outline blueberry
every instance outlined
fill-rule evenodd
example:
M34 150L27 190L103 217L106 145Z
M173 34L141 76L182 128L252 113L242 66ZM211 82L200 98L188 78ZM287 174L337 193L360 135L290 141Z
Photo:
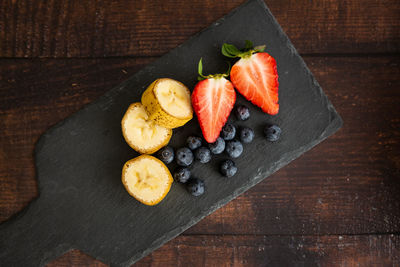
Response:
M235 125L228 123L227 124L226 123L222 129L221 133L221 137L225 140L231 140L235 137L236 131Z
M202 145L202 139L200 137L194 136L190 136L188 137L186 142L188 147L192 150L194 150L198 148Z
M215 154L219 154L223 152L225 149L225 142L223 138L219 137L218 137L216 141L213 143L208 144L209 150L210 148L211 153Z
M243 121L249 119L250 115L250 111L248 107L244 105L238 105L235 110L235 114L238 120L239 120Z
M244 143L251 143L254 138L254 132L251 128L247 127L242 127L241 129L240 127L239 134L240 140Z
M228 155L232 158L237 158L242 154L243 150L243 146L240 141L236 140L231 140L233 141L228 141L226 145L226 151Z
M181 166L186 167L192 164L193 160L194 157L192 152L189 148L185 147L181 148L179 148L176 152L176 160L178 165Z
M197 149L196 149L194 153L195 155L195 159L199 161L201 163L208 163L211 159L211 153L209 149L205 147L201 147Z
M175 170L174 175L174 179L178 182L182 183L186 183L189 179L191 174L189 169L185 167L179 167Z
M276 125L267 125L264 129L264 133L267 140L273 142L277 141L280 137L282 130L281 132L281 128Z
M193 179L190 179L186 185L187 185L187 188L188 192L192 194L192 195L197 197L198 196L202 195L205 191L205 186L203 180L195 178L191 178Z
M174 157L174 151L172 147L168 146L165 147L161 149L157 152L157 157L163 162L167 164L171 163L173 161Z
M228 159L228 160L223 161L220 166L220 170L221 174L227 177L231 177L235 175L237 171L237 168L234 162L234 161Z

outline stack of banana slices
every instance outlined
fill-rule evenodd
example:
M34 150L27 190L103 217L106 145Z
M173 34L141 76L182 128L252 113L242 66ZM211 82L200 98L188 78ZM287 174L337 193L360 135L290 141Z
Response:
M130 147L142 154L152 154L168 144L172 135L172 129L182 126L193 118L193 113L190 92L186 86L180 82L169 78L162 78L154 81L145 91L142 95L141 102L131 104L123 117L121 124L123 136ZM148 205L155 205L161 201L168 193L172 184L173 179L171 174L165 164L153 156L147 155L142 155L125 163L122 172L122 181L128 193L142 203Z

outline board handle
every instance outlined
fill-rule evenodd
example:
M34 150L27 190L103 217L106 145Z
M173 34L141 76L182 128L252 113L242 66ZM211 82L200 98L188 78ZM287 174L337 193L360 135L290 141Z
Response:
M68 249L64 246L60 246L63 242L63 235L56 229L55 218L52 218L51 206L49 202L44 202L39 199L35 199L23 210L8 220L0 224L0 266L43 266L48 262L60 255Z

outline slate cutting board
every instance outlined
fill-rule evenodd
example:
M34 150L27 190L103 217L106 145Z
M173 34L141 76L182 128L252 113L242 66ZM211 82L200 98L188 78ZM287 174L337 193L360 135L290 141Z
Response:
M129 266L163 244L293 160L338 130L342 124L342 120L262 0L251 0L134 75L129 79L46 132L36 144L35 159L40 194L24 211L0 225L0 262L2 266L34 266L43 265L71 249L76 248L112 266ZM140 100L140 95L153 80L160 77L170 77L183 82L191 89L196 82L198 60L203 57L204 73L225 72L227 59L220 54L221 45L226 41L243 48L245 39L252 40L255 45L267 44L267 50L277 60L279 77L280 111L277 116L268 116L239 96L238 103L246 103L251 109L252 118L244 124L256 129L256 136L253 142L245 146L244 153L237 161L238 173L231 179L222 178L218 173L218 163L228 157L224 155L214 157L211 163L204 165L197 163L192 168L192 174L205 180L207 192L197 199L188 194L182 185L174 183L169 194L158 206L150 207L140 204L126 192L120 180L121 170L124 162L138 155L123 140L120 127L120 121L129 104ZM182 146L187 135L201 133L197 122L194 118L189 124L175 130L170 144L175 148ZM261 128L268 123L276 123L284 130L281 139L275 143L269 143L263 137Z

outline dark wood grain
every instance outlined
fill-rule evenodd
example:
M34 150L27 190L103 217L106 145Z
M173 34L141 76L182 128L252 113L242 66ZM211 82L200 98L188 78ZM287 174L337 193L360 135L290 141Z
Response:
M0 6L0 57L98 57L121 56L153 56L163 54L180 44L189 37L207 26L244 2L243 0L227 1L194 0L189 3L175 0L139 1L101 1L57 0L43 1L39 0L27 1L3 0ZM363 1L328 0L324 1L292 0L270 0L267 4L300 53L383 53L387 52L398 53L400 46L400 6L397 0Z
M280 234L284 235L390 233L400 232L400 206L399 161L400 109L393 109L400 101L399 84L400 68L400 57L305 57L307 63L344 119L344 127L336 134L306 154L187 231L186 234ZM37 195L32 151L36 140L47 128L71 114L132 74L146 63L151 62L152 58L133 59L99 59L95 60L79 59L47 60L0 60L0 72L2 77L0 87L0 128L4 130L1 139L0 182L1 186L0 203L0 217L3 221L19 210Z
M400 237L395 235L328 236L201 236L180 236L166 244L133 266L137 267L160 266L209 266L228 267L233 266L237 267L282 266L388 266L398 266L400 262ZM78 266L84 258L86 266L107 266L78 251L71 251L48 265L48 267L57 266ZM195 250L196 256L192 256Z

